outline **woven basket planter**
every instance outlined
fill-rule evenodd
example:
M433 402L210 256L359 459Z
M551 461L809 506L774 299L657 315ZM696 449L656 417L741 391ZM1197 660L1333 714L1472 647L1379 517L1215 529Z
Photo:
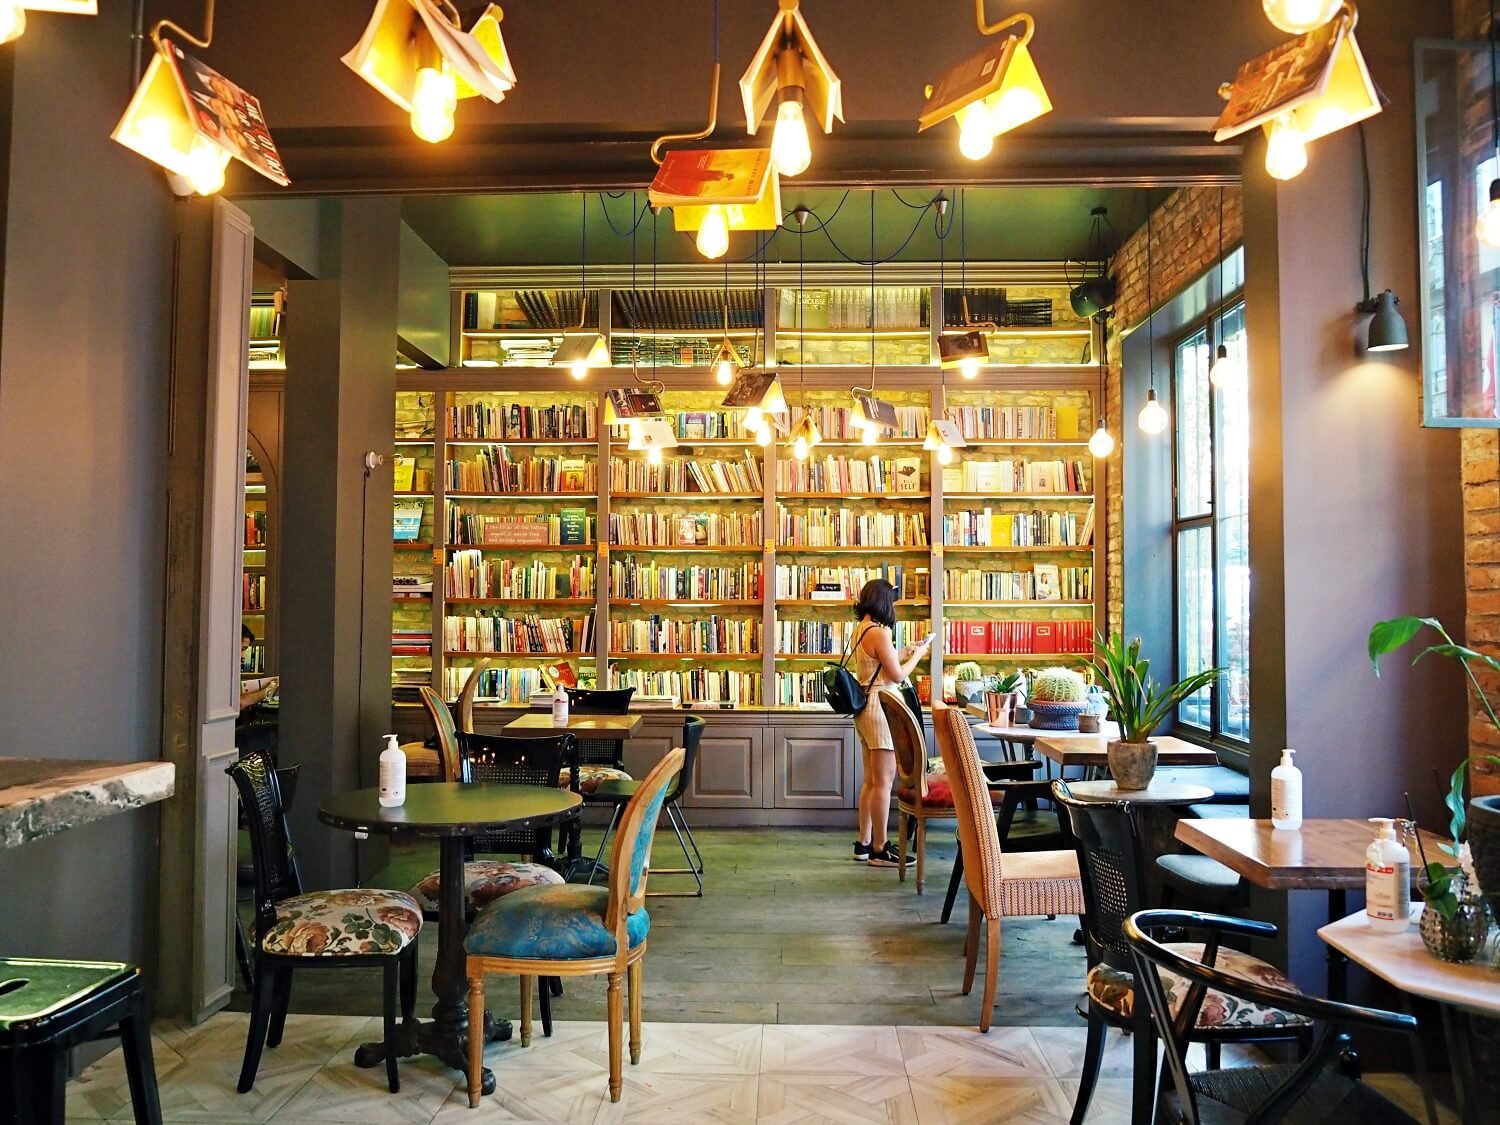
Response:
M1034 714L1029 726L1035 729L1060 731L1067 730L1077 730L1079 717L1087 705L1083 702L1053 702L1033 699L1028 703Z

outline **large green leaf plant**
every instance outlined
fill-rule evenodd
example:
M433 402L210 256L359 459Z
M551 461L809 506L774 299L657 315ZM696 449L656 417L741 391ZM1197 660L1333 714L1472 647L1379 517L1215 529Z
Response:
M1169 685L1160 685L1149 675L1150 660L1140 656L1142 643L1139 637L1126 644L1121 634L1115 633L1107 640L1096 636L1097 667L1110 710L1119 726L1121 741L1133 743L1145 742L1182 702L1211 684L1223 674L1224 668L1213 668L1196 673Z

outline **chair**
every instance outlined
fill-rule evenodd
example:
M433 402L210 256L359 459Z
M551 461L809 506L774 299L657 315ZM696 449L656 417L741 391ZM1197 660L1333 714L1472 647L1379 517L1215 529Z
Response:
M1156 1045L1146 1005L1137 1002L1131 955L1124 928L1126 920L1146 903L1145 866L1135 819L1128 802L1085 802L1073 797L1064 781L1053 782L1053 797L1064 809L1078 843L1085 905L1083 928L1087 957L1088 1034L1080 1085L1072 1117L1073 1125L1083 1122L1101 1068L1107 1026L1131 1030L1134 1044L1133 1120L1149 1121L1157 1082ZM1310 1022L1292 1009L1238 1003L1228 994L1211 992L1198 1012L1190 1037L1206 1044L1209 1068L1218 1068L1222 1042L1294 1040L1304 1052L1310 1040ZM1238 950L1217 950L1218 967L1295 995L1296 988L1276 966ZM1201 958L1208 951L1204 945L1175 943L1168 948L1188 957ZM1183 1003L1180 994L1174 1001L1174 1010Z
M469 1034L468 1094L471 1109L479 1104L482 1069L483 1036L473 1032L484 1024L484 975L494 972L518 973L521 981L521 1046L530 1045L532 987L537 977L607 974L610 1101L619 1101L622 1085L622 977L629 976L630 1061L636 1065L640 1056L643 963L650 923L644 904L655 826L669 790L683 766L685 751L673 749L652 769L626 807L612 850L608 888L574 884L532 887L499 899L479 913L466 938Z
M428 686L422 685L417 690L436 729L437 747L435 753L424 743L406 743L400 747L408 758L408 777L431 777L444 782L457 781L459 772L458 733L451 710L438 693Z
M707 725L706 720L699 716L690 716L685 719L683 740L684 762L681 771L666 797L664 809L689 866L679 869L654 868L655 875L692 874L696 883L696 891L650 891L647 897L703 897L703 861L695 841L678 804L682 794L690 788L700 743ZM613 800L615 809L603 835L591 869L589 882L593 882L594 873L602 870L600 863L607 842L624 808L637 791L641 783L632 781L602 781L595 793L596 798ZM693 849L689 853L689 841Z
M985 923L987 945L984 988L979 1026L981 1033L989 1031L998 983L1002 918L1083 913L1084 901L1076 856L1070 851L1032 852L1003 857L990 793L970 729L961 712L935 701L933 705L934 727L952 791L961 851L965 856L964 875L970 894L963 995L971 993L976 972L981 918Z
M1121 929L1157 1033L1165 1045L1166 1064L1172 1081L1158 1092L1155 1119L1194 1125L1207 1121L1285 1122L1357 1122L1361 1125L1413 1122L1412 1118L1335 1064L1346 1028L1360 1027L1408 1035L1420 1052L1419 1025L1413 1016L1309 997L1273 979L1214 966L1221 937L1269 938L1276 928L1266 923L1185 911L1142 911L1124 919ZM1201 1012L1215 997L1239 1007L1262 1011L1281 1011L1322 1025L1309 1051L1299 1064L1188 1072L1185 1060L1194 1025L1202 1022ZM1205 932L1204 943L1191 947L1159 943L1150 932L1167 929Z
M579 739L578 767L570 787L584 796L588 803L597 787L602 781L626 781L633 780L623 766L621 741L606 739ZM585 715L627 715L635 688L620 689L568 689L570 714Z
M484 674L491 668L493 661L489 659L482 659L473 667L460 692L456 704L458 730L462 733L475 733L474 720L474 705Z
M249 953L249 941L237 905L235 911L236 945L236 958L238 967L247 992L253 991L254 973ZM294 799L300 768L300 764L287 767L275 767L283 811L288 811ZM255 875L253 862L237 864L237 902L240 888L253 888ZM238 831L247 831L248 820L242 807L238 822Z
M226 770L237 788L246 816L255 871L254 987L251 996L251 1020L238 1088L242 1094L253 1087L263 1045L275 1048L281 1043L294 969L380 965L384 971L384 1038L388 1043L395 1034L398 981L402 1020L411 1020L415 1000L417 944L423 918L416 900L404 893L386 890L346 889L304 893L290 841L278 779L268 757L257 753L241 758ZM388 1085L393 1094L401 1088L394 1051L386 1056Z
M64 1125L69 1052L83 1043L119 1036L122 1045L134 1119L137 1125L160 1125L162 1118L139 967L125 964L18 958L0 958L0 1123L7 1125Z

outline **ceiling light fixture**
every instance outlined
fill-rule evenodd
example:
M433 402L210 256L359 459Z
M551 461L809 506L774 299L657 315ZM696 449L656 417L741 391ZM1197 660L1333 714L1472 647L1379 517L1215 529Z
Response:
M597 327L588 328L589 295L587 285L587 226L588 192L581 193L580 310L579 324L573 331L564 333L562 339L551 360L552 366L568 368L573 378L579 380L586 377L590 369L612 366L612 360L608 343Z
M1227 264L1224 247L1224 189L1221 185L1219 189L1218 213L1219 266L1218 271L1219 294L1217 328L1221 336L1209 373L1211 383L1222 390L1237 386L1245 376L1244 364L1240 356L1230 354L1224 334L1225 273ZM1216 325L1212 320L1209 326L1209 339L1212 340Z
M228 162L234 157L282 187L290 182L270 134L258 99L162 36L167 30L199 48L209 48L213 36L214 0L206 0L204 37L195 37L171 20L159 20L149 32L155 51L125 111L111 135L113 139L165 168L173 191L180 196L213 194L223 188Z
M1154 384L1155 352L1154 330L1155 326L1153 237L1152 226L1151 196L1149 187L1146 192L1146 228L1147 270L1146 283L1147 295L1146 308L1148 335L1149 386L1147 400L1138 416L1138 425L1142 432L1148 435L1157 435L1165 430L1170 420L1167 411L1158 399Z
M1313 31L1332 20L1342 5L1342 0L1263 0L1263 7L1268 20L1279 29L1289 34L1298 35Z
M97 0L0 0L0 45L19 39L25 32L27 24L26 10L83 15L97 15Z
M1366 352L1383 352L1404 350L1409 347L1407 327L1398 309L1399 300L1389 288L1372 298L1370 282L1370 258L1372 209L1370 172L1365 131L1361 124L1358 131L1359 135L1362 177L1361 272L1363 287L1363 298L1356 306L1356 312L1372 316L1367 333Z
M991 154L995 138L1052 110L1052 105L1028 48L1035 29L1033 17L1021 12L990 25L985 18L985 0L975 0L976 21L980 34L992 37L1017 26L1023 30L989 45L945 71L936 83L926 88L927 107L918 120L919 133L952 117L958 118L960 152L971 160L980 160Z
M1099 206L1091 210L1091 227L1088 248L1089 257L1083 264L1083 275L1078 285L1070 288L1070 305L1076 315L1082 318L1091 317L1112 306L1118 295L1118 287L1114 279L1109 276L1109 266L1117 248L1114 229L1108 220L1108 207ZM1094 277L1088 277L1090 265L1097 271Z
M1380 113L1383 98L1374 85L1353 33L1359 16L1353 4L1345 0L1334 19L1241 65L1234 81L1219 87L1226 104L1215 126L1215 142L1225 141L1260 126L1267 134L1265 166L1272 178L1290 180L1306 169L1308 143Z
M974 321L970 317L966 276L967 261L966 238L966 190L960 190L958 215L961 254L960 315L957 334L942 333L939 338L939 353L940 367L944 369L957 368L963 378L971 380L977 378L989 357L988 332L999 328L993 321ZM939 205L939 221L945 204Z
M499 25L504 15L499 5L489 4L467 32L463 30L461 16L450 0L379 0L356 46L341 60L396 106L409 114L413 133L432 144L445 140L453 133L458 102L477 96L498 104L517 83Z
M811 164L811 150L806 116L810 113L825 134L831 133L834 121L843 121L840 80L828 64L799 9L799 0L779 0L779 12L739 82L749 135L754 136L775 101L777 107L771 147L773 163L779 175L790 177L803 173Z

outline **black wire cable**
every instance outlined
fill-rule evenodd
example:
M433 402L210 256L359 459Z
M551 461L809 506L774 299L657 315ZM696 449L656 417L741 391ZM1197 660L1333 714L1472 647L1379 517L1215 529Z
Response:
M1146 221L1148 265L1147 274L1148 355L1149 361L1149 388L1154 396L1155 347L1154 340L1155 318L1153 285L1154 279L1153 239L1150 197L1150 188L1146 188Z
M1362 181L1361 256L1361 269L1363 288L1364 303L1368 304L1371 299L1370 274L1369 266L1371 243L1371 184L1365 127L1361 121L1358 126L1360 146Z
M635 214L634 221L629 230L623 231L616 226L607 206L604 201L607 196L613 199L623 198L626 193L622 191L618 194L598 192L602 212L611 231L619 238L631 237L635 234L644 217L645 212L649 209L649 203L639 214ZM632 212L636 211L635 206L636 191L629 192L632 199Z

